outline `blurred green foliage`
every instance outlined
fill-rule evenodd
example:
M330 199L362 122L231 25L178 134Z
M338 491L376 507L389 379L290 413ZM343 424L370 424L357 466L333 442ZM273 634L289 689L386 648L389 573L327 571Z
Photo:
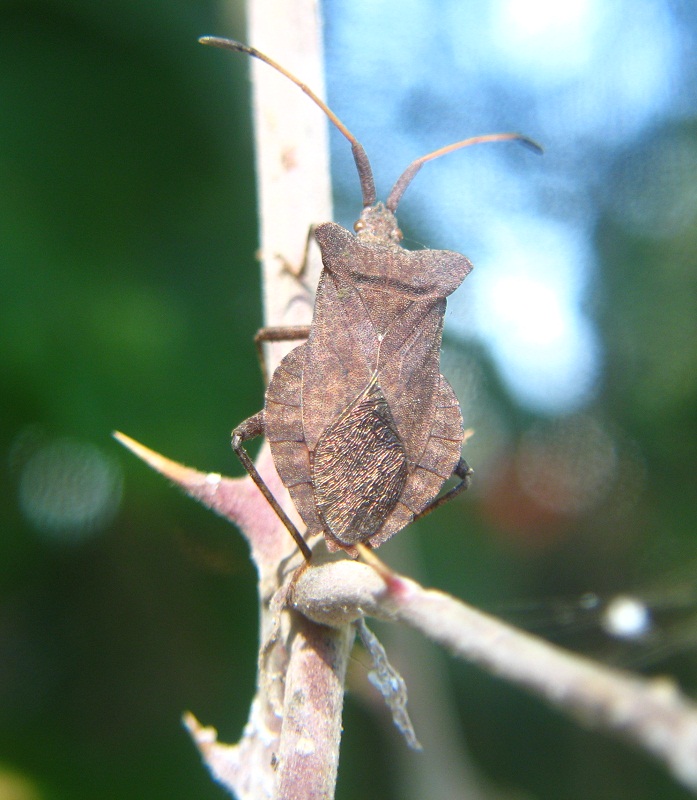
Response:
M229 451L229 430L261 405L262 385L250 337L261 322L253 175L245 69L195 43L201 33L226 33L244 39L242 18L221 20L214 2L37 2L4 3L0 8L0 336L4 521L0 553L0 796L22 800L220 797L180 725L180 714L189 707L231 743L239 737L254 686L257 617L254 576L243 541L231 527L179 495L112 443L108 433L116 427L169 456L208 470L241 474ZM614 592L684 567L668 585L694 585L697 437L697 173L677 157L695 146L695 120L682 119L617 157L606 175L616 193L598 192L597 250L601 268L590 302L605 346L604 387L589 414L559 421L536 419L506 394L484 352L446 343L446 359L473 372L507 422L510 445L500 453L486 490L450 505L401 536L412 555L396 541L383 550L390 564L417 558L426 581L488 607L514 599L594 590ZM509 785L541 798L678 798L688 796L643 757L554 715L536 702L459 663L446 667L463 728L481 769L494 784ZM21 472L43 443L59 436L90 443L123 473L123 499L115 518L74 538L36 526L21 504ZM386 721L349 699L338 797L397 798L399 781L387 747L401 749ZM583 452L599 418L616 459L614 490L600 502L567 511L521 484L515 461L542 452L541 475L582 476L599 468ZM659 664L694 690L694 651L681 651L671 662ZM693 619L682 635L689 645L697 633ZM650 185L643 208L631 203Z
M0 8L0 105L0 207L2 410L4 521L0 542L2 589L0 612L0 764L31 779L40 798L220 797L178 722L187 707L219 722L233 740L244 722L255 673L256 611L254 577L243 543L224 523L188 502L118 449L109 432L118 426L172 456L214 469L231 469L228 434L234 422L254 411L262 387L252 347L240 347L260 323L253 178L246 77L196 44L197 35L221 28L215 3L9 3ZM17 485L23 464L41 442L59 435L90 441L125 470L125 500L119 515L107 528L74 543L33 529L18 510Z

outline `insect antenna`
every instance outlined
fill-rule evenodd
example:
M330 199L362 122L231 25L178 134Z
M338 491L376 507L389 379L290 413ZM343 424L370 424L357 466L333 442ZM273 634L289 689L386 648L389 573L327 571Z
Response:
M424 163L471 145L488 142L513 140L521 143L539 154L543 154L543 149L537 142L519 133L498 133L471 137L436 150L417 159L411 163L397 181L390 193L386 202L386 207L394 213L404 193Z
M358 171L361 187L364 206L373 206L376 201L376 194L372 170L366 153L363 147L332 110L310 88L282 66L263 53L254 48L234 40L212 36L204 36L198 39L200 43L247 54L264 62L279 72L295 84L325 113L330 120L351 144L353 156Z

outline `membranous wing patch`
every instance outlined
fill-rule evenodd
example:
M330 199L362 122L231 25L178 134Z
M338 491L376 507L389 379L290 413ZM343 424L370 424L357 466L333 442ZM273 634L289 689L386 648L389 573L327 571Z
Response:
M405 450L398 433L387 402L374 374L364 391L323 431L312 456L312 474L317 507L329 533L340 543L350 545L366 541L377 532L398 501L406 481L408 468Z

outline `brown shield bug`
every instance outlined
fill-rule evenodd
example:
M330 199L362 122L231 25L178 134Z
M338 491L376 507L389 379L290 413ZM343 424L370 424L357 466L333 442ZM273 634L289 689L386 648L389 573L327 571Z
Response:
M423 163L466 146L485 141L517 140L540 152L538 144L516 132L468 138L421 157L410 165L395 184L385 204L377 202L372 172L365 150L325 103L289 72L261 52L232 40L204 36L200 42L245 53L265 62L295 83L320 107L351 144L361 184L364 207L353 234L334 222L318 224L312 231L322 253L323 268L315 298L314 318L310 327L261 330L257 340L308 339L283 358L267 388L264 409L237 426L232 433L232 447L307 559L312 555L308 544L273 496L242 445L246 440L265 434L277 470L307 528L306 538L322 532L330 550L342 549L355 558L359 542L374 549L415 519L422 517L466 488L472 471L460 455L464 436L462 414L453 390L440 372L439 361L446 297L458 287L473 267L467 258L455 252L430 250L410 251L403 249L394 210ZM440 496L442 486L453 475L460 481Z

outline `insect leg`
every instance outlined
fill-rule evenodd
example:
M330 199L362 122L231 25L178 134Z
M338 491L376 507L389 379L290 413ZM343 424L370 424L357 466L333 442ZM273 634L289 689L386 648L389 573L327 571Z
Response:
M266 342L278 342L300 340L307 340L310 330L310 325L299 325L297 326L278 326L263 328L256 333L254 340L258 358L263 376L265 385L268 385L269 379L263 344Z
M458 463L453 470L453 474L460 478L460 482L444 494L433 499L419 512L413 517L413 521L419 520L440 506L454 498L469 487L473 471L464 459L460 458Z
M292 264L281 254L275 255L281 262L283 270L289 274L301 283L306 271L309 260L309 251L314 237L315 225L311 224L308 229L301 263L299 267Z
M237 426L232 432L232 448L242 463L251 478L264 496L295 541L307 562L311 557L311 550L296 527L279 504L265 483L248 454L242 445L243 442L264 434L264 412L260 411Z

